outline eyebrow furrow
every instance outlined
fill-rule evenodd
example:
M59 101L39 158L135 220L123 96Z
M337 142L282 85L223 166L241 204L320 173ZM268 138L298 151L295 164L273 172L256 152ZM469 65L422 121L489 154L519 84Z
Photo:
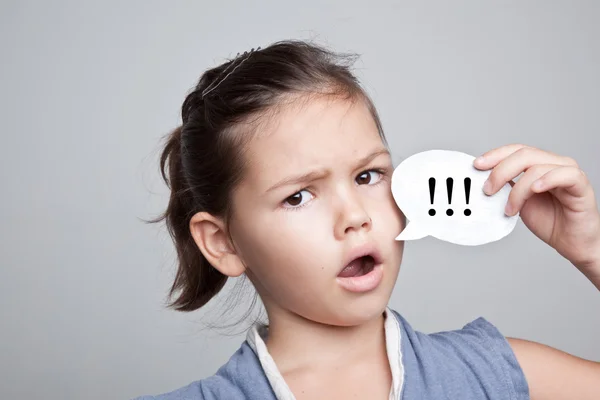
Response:
M311 172L297 176L290 177L283 180L274 185L266 191L268 192L272 191L283 186L285 186L305 182L320 179L328 175L328 172L324 171L311 171ZM386 154L389 155L389 151L386 149L382 149L371 154L359 160L358 165L364 166L380 155Z

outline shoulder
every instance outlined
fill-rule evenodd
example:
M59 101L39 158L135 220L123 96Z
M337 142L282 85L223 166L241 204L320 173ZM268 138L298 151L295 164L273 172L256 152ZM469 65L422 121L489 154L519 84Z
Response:
M274 399L270 385L255 354L246 341L240 347L223 366L221 366L215 374L206 378L191 383L185 386L169 392L158 395L137 397L133 400L193 400L240 399Z
M427 334L413 329L406 319L397 312L393 311L401 328L401 347L406 376L406 391L424 392L431 396L439 396L445 393L460 393L463 399L485 398L490 399L529 399L529 388L523 371L509 343L497 327L481 316L458 329Z

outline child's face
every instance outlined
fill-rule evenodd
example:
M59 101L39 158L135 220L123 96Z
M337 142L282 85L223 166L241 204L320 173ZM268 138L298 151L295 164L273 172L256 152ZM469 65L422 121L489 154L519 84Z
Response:
M245 178L233 195L234 214L230 227L232 237L247 268L246 272L260 294L271 320L277 315L293 313L317 322L338 325L357 325L380 314L387 304L396 280L403 252L403 243L394 239L403 229L403 217L392 197L390 185L393 166L370 112L361 100L353 104L347 101L322 98L303 103L302 107L290 106L275 117L276 121L252 139L245 157L248 161ZM383 258L383 279L375 289L362 293L351 292L341 286L336 279L350 251L366 243L374 244ZM275 187L281 181L314 171L326 174L318 179ZM365 164L358 161L380 151L384 152ZM385 175L369 170L386 169Z

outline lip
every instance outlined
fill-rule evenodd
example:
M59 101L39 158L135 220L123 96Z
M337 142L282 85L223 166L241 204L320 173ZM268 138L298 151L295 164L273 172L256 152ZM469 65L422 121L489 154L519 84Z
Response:
M358 293L371 291L378 287L383 278L383 264L376 264L370 272L364 275L355 277L337 277L336 280L340 286L348 291Z
M348 291L357 293L370 291L376 288L381 282L383 278L383 259L380 252L373 244L368 243L363 245L355 247L350 251L344 261L344 265L340 270L337 275L351 262L356 259L368 255L374 258L374 267L370 272L362 276L348 277L341 277L337 276L336 279L339 285Z

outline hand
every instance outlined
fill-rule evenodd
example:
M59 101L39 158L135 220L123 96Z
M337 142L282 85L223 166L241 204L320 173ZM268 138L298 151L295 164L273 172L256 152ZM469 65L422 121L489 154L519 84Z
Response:
M520 144L513 144L494 149L483 154L481 159L476 159L474 166L481 170L493 169L486 183L490 184L489 188L484 185L484 192L489 195L496 193L508 182L512 187L508 200L505 213L511 217L520 211L520 217L524 223L535 235L555 249L585 274L588 278L595 277L597 287L600 283L600 217L593 189L585 174L574 159ZM511 180L524 173L516 183Z

